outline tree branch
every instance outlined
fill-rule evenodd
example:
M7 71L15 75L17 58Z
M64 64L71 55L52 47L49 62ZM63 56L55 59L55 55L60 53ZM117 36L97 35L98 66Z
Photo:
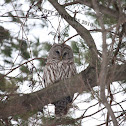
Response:
M100 25L102 29L102 41L103 39L102 47L102 51L103 49L102 54L102 58L101 69L100 74L98 80L99 80L100 90L100 97L101 101L107 109L112 119L113 125L116 126L118 125L118 123L115 116L110 104L108 103L107 98L105 94L105 88L107 81L107 77L106 79L107 75L107 65L108 63L107 50L106 36L105 27L103 22L103 18L100 12L100 10L98 4L96 0L92 0L92 2L94 9L96 13L96 15L98 19Z
M92 88L96 86L97 86L96 75L96 70L92 67L89 66L88 68L83 71L72 78L62 81L59 82L49 86L49 87L46 88L36 92L28 94L23 94L22 96L18 95L12 98L5 102L0 102L0 118L4 119L10 116L23 115L27 113L28 112L33 112L41 110L44 106L62 98L69 95L73 94L77 92L81 93L81 92L89 90L88 86L90 83L90 87ZM126 64L122 65L117 65L115 70L114 75L111 81L119 81L126 80ZM109 76L110 76L110 74L106 75Z

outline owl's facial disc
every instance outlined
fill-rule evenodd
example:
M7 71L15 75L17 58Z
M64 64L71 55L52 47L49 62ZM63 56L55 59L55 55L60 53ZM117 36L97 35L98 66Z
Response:
M59 61L64 60L73 60L73 54L72 50L69 46L64 44L65 45L61 44L54 44L52 48L50 50L49 55L49 59L61 60Z

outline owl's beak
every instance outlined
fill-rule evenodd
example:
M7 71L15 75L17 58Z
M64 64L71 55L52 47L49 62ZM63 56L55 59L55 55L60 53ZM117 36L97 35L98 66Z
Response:
M62 60L62 56L60 56L60 60Z

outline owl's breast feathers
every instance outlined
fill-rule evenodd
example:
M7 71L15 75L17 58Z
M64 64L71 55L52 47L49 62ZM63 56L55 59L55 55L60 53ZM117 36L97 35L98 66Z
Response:
M43 80L44 78L44 86L47 87L49 85L64 79L66 78L70 78L72 76L76 74L76 69L75 65L73 61L59 61L57 62L47 62L47 63L44 69Z

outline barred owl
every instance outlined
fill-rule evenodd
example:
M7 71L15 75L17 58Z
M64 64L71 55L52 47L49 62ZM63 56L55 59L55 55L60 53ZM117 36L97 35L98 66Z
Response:
M48 56L46 65L44 69L43 80L44 80L44 84L45 88L49 85L64 79L69 78L72 76L74 76L76 73L76 68L74 63L73 54L71 47L65 44L54 44L51 48L49 52L49 56ZM72 102L73 96L68 96L66 97L65 97L57 101L52 103L53 104L55 105L55 115L58 116L66 115L68 111L68 104Z

